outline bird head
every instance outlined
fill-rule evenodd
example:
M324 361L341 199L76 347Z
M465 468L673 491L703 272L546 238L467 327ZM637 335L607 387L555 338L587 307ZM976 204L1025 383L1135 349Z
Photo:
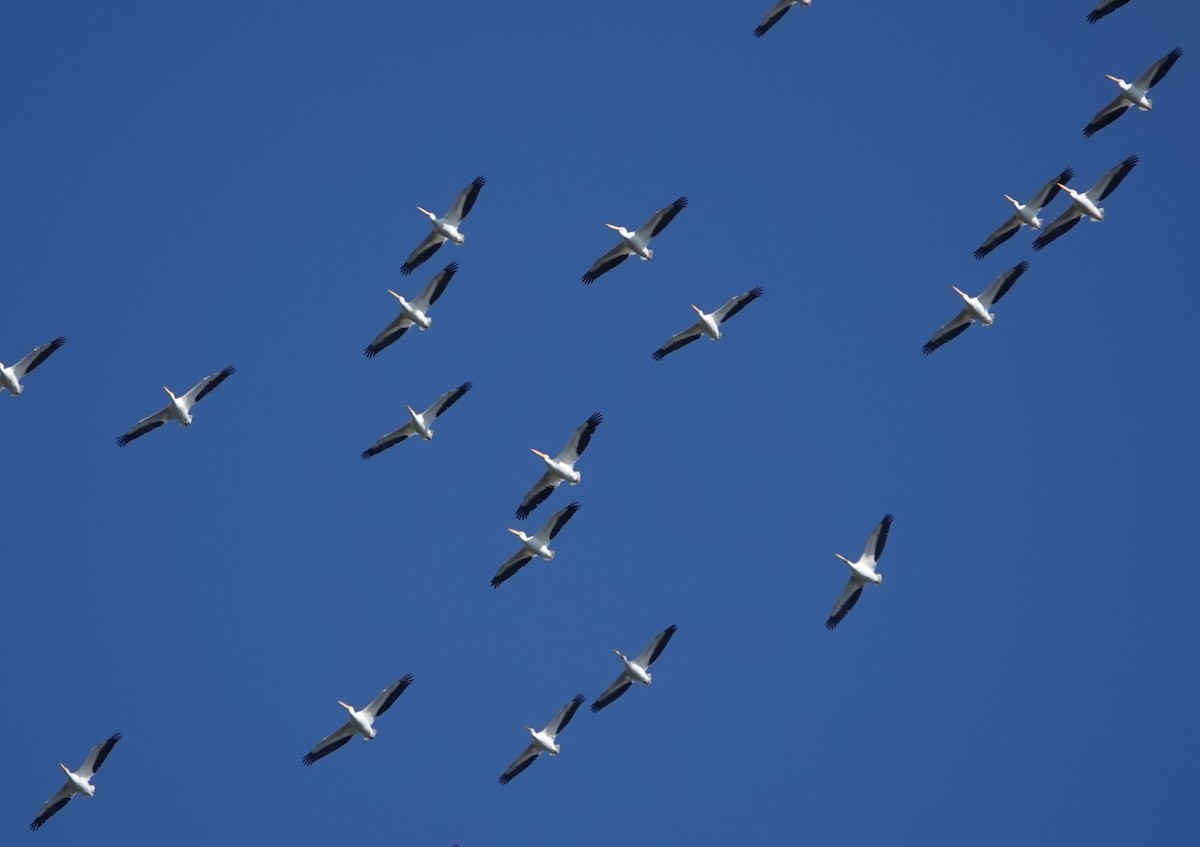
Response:
M1004 193L1003 197L1015 207L1013 208L1019 208L1021 204L1016 200L1012 197Z
M691 303L691 308L695 311L698 316L703 317L704 314L702 310L695 305Z
M343 701L338 700L337 703L344 708L349 712L353 712L354 710L352 706L348 704Z
M541 458L546 461L550 461L550 457L545 453L538 450L534 448L530 448L532 453L533 453Z
M436 215L433 213L423 208L418 206L418 210L423 214L432 220L436 220Z
M163 389L172 400L176 400L176 397L168 387L164 385Z
M968 295L960 289L953 285L950 287L961 297L965 300L968 299Z
M402 305L406 305L406 300L400 295L393 291L389 289L388 292Z
M1115 76L1109 74L1105 74L1106 77L1118 85L1122 87L1127 87L1127 83L1122 79Z
M839 559L848 565L854 564L848 559L839 553L835 553L835 557Z

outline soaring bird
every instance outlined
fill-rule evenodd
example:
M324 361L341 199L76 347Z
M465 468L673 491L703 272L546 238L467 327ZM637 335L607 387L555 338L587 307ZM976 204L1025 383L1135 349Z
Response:
M1015 210L1013 215L1003 224L986 238L985 242L974 252L975 259L982 259L997 247L1011 238L1024 226L1029 226L1036 230L1041 228L1043 221L1037 214L1054 199L1060 189L1060 184L1067 183L1075 176L1072 168L1066 168L1055 178L1046 183L1024 206L1007 194L1003 195L1008 202L1012 204Z
M641 653L635 658L631 660L618 650L613 650L625 665L622 673L597 699L590 707L592 712L597 712L620 697L635 681L648 686L653 680L648 668L658 658L678 628L675 624L671 626L654 636Z
M83 764L76 771L70 771L65 764L59 763L67 778L66 783L50 798L43 804L37 816L30 825L31 831L36 831L51 817L64 807L75 795L81 793L89 797L94 796L96 788L91 783L92 777L96 774L115 745L123 736L118 732L91 749Z
M568 506L552 515L538 532L531 536L513 528L508 530L521 540L522 548L502 564L491 581L492 587L496 588L537 556L549 561L555 558L555 552L547 546L580 508L580 503L572 501Z
M841 622L858 601L864 586L868 583L880 584L883 578L877 571L877 564L882 555L893 520L893 515L889 513L885 515L879 525L873 530L859 559L853 562L840 554L834 554L851 568L851 574L849 580L837 600L825 625L827 629L832 630Z
M686 196L681 196L670 205L661 209L635 231L631 232L622 226L610 224L604 224L619 233L622 240L618 245L598 259L582 277L583 284L591 284L602 275L634 255L644 260L653 259L653 251L649 246L650 240L666 228L682 209L686 207L688 202Z
M525 520L537 506L544 502L564 480L573 486L581 482L581 472L575 469L575 465L589 443L594 433L603 420L602 415L597 411L575 430L559 454L553 459L547 454L532 448L531 451L542 459L547 469L531 489L526 494L516 512L517 519Z
M418 266L428 259L448 240L460 245L465 242L465 236L460 232L458 227L471 210L486 180L481 174L461 191L448 212L440 218L435 214L418 206L418 210L428 217L432 224L432 231L413 251L400 269L401 274L408 275Z
M1026 260L998 276L989 287L977 297L971 297L955 286L950 286L964 300L964 307L953 319L941 327L922 348L923 354L928 355L962 333L978 320L983 326L992 326L995 316L988 310L1005 295L1019 277L1028 270L1029 264Z
M555 737L564 730L584 700L584 696L581 692L567 704L563 706L545 728L539 731L529 726L523 727L531 735L532 741L518 757L513 761L499 778L500 784L505 785L527 768L543 751L554 757L561 751Z
M428 314L429 309L440 298L459 267L456 262L452 262L431 279L414 300L406 301L404 297L389 289L389 293L400 303L400 314L363 350L366 357L371 358L400 338L410 327L415 325L423 332L431 327L432 319Z
M760 38L768 31L795 5L811 6L813 0L778 0L755 29L754 36Z
M365 740L374 740L377 734L373 724L375 720L386 712L413 681L413 674L407 674L387 687L362 710L356 710L350 705L338 699L337 703L349 712L349 720L338 730L321 740L302 760L304 765L308 766L335 751L349 742L356 733L361 734Z
M713 341L718 341L721 337L720 324L737 314L747 305L762 296L763 290L760 286L749 291L735 296L724 305L711 313L705 313L694 304L690 307L695 311L699 319L695 324L671 337L667 342L652 354L652 358L656 361L660 360L670 353L706 335Z
M66 336L60 336L52 341L37 347L26 356L10 367L6 367L0 361L0 391L7 389L13 397L20 395L24 390L20 380L27 374L31 372L62 346L66 343Z
M118 446L122 447L137 438L173 419L186 427L194 422L190 409L237 371L232 365L203 379L184 395L176 397L167 386L162 387L171 400L166 407L154 414L137 422L131 429L117 439Z
M1103 128L1112 123L1131 107L1136 106L1142 111L1150 111L1154 105L1148 95L1151 88L1159 83L1182 55L1182 49L1177 47L1169 53L1156 61L1142 74L1130 84L1121 78L1106 74L1107 78L1114 82L1121 90L1115 99L1097 113L1083 131L1084 137L1090 137Z
M418 413L410 406L406 406L411 418L409 422L399 428L384 435L361 454L363 459L367 459L415 435L427 441L434 437L433 422L472 388L472 382L468 381L443 395L422 413Z
M1102 18L1113 12L1129 2L1129 0L1100 0L1097 6L1087 16L1087 21L1093 24Z
M1033 243L1033 250L1039 251L1075 226L1084 215L1097 222L1104 220L1104 209L1098 205L1114 191L1139 161L1137 155L1131 155L1105 173L1091 188L1084 192L1076 192L1063 183L1059 186L1071 196L1072 206L1053 220Z

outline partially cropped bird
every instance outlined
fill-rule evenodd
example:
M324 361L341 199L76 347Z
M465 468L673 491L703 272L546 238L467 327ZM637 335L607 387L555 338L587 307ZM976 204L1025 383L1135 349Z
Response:
M52 341L39 346L10 367L6 367L3 362L0 362L0 391L7 389L12 397L19 396L24 390L21 380L41 364L52 354L66 343L66 336L60 336Z

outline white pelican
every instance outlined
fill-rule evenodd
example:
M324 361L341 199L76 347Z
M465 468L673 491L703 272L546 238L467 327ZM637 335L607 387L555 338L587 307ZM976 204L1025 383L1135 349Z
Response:
M458 228L462 221L470 212L486 180L481 174L461 191L451 207L442 218L418 206L418 210L428 217L432 223L432 232L414 249L400 269L401 274L408 275L418 266L428 259L448 240L460 245L465 242L465 237Z
M1023 261L1014 267L998 276L989 287L977 297L973 298L955 286L950 286L964 300L964 307L953 319L941 327L921 349L926 356L956 337L970 327L977 320L984 326L992 326L995 316L988 310L1005 295L1019 277L1029 268L1028 261Z
M1071 196L1072 206L1052 221L1033 243L1033 250L1039 251L1075 226L1085 214L1095 222L1103 221L1104 209L1098 205L1112 193L1139 161L1137 155L1131 155L1108 171L1086 192L1076 192L1064 184L1059 186Z
M795 5L811 6L813 0L778 0L755 29L754 36L760 38L768 31Z
M650 240L666 228L681 210L686 207L688 202L686 196L681 196L670 205L661 209L635 231L631 232L621 226L606 223L605 226L618 232L623 239L617 246L599 258L581 278L585 284L591 284L598 278L633 255L645 260L653 259L653 251L649 246Z
M1086 137L1090 137L1103 128L1112 123L1131 107L1136 106L1142 111L1150 111L1154 105L1148 95L1151 88L1159 83L1182 55L1182 49L1177 47L1169 53L1156 61L1142 74L1131 83L1109 74L1104 75L1119 87L1120 91L1116 98L1095 115L1083 132Z
M841 594L838 598L825 625L827 629L832 630L841 622L858 601L866 583L880 584L884 577L876 572L877 564L882 555L894 515L888 513L872 532L867 541L864 551L857 561L852 562L840 554L834 554L851 568L851 576Z
M184 395L177 397L165 385L163 388L170 398L168 405L158 412L137 422L131 429L117 439L118 446L122 447L137 438L173 419L178 421L183 426L190 426L193 420L190 409L236 371L235 366L230 366L217 373L208 376L203 379Z
M427 441L434 437L433 422L472 388L472 382L468 381L443 395L422 413L418 413L410 406L406 406L412 419L401 427L388 433L379 439L360 455L363 459L367 459L415 435Z
M377 697L361 710L356 710L345 702L338 700L338 704L349 712L349 720L338 730L321 740L302 760L304 765L310 765L340 748L350 741L356 733L361 734L365 740L373 740L378 733L373 725L375 720L386 712L413 681L412 673L405 676L385 688Z
M500 784L505 785L525 769L543 752L553 756L558 755L561 747L556 741L556 737L567 725L585 699L584 695L580 693L561 709L543 730L538 731L528 725L523 728L532 736L532 741L518 757L513 761L499 778Z
M429 329L433 319L427 314L430 308L440 297L459 268L457 262L452 262L434 276L414 300L410 302L389 288L389 292L400 304L400 314L363 350L366 357L371 358L400 338L413 324L423 331Z
M20 381L25 375L31 372L62 346L66 343L66 336L60 336L52 341L39 346L19 361L10 367L6 367L0 361L0 391L7 389L12 396L19 396L23 391L23 387Z
M644 685L651 685L652 677L648 670L649 666L658 658L677 629L677 625L672 625L653 637L644 650L634 659L630 660L618 650L614 650L624 664L624 668L617 680L604 691L590 707L592 712L597 712L620 697L636 681Z
M721 337L720 324L734 316L748 304L762 296L763 291L762 287L756 287L750 291L737 295L720 308L711 313L705 313L693 304L691 308L695 311L699 319L695 324L671 337L666 343L652 354L652 358L656 361L660 360L670 353L706 335L713 341L718 341Z
M581 481L581 472L577 471L574 466L588 445L594 433L603 420L602 414L595 412L574 431L566 444L556 457L552 459L549 455L533 448L530 451L542 459L547 468L545 472L525 496L516 512L516 517L522 520L526 519L536 507L546 500L564 480L574 486Z
M1094 10L1087 15L1087 21L1092 24L1126 4L1130 0L1101 0Z
M81 793L89 797L95 796L95 788L89 780L96 774L115 745L123 736L118 732L91 749L83 764L74 772L70 771L65 764L60 763L60 767L66 773L67 781L56 793L43 804L37 816L30 825L31 831L36 831L51 817L64 807L76 794Z
M1029 226L1036 230L1041 228L1043 221L1037 214L1054 199L1060 189L1060 185L1073 179L1074 173L1071 168L1066 168L1055 178L1046 183L1024 206L1007 194L1002 196L1015 208L1014 214L1002 225L987 237L985 241L973 254L976 259L982 259L994 249L1008 240L1024 226Z
M507 529L521 540L522 548L501 565L491 582L492 586L496 588L537 556L549 561L554 559L556 553L547 546L580 508L580 504L573 500L568 506L553 514L536 534L530 536L517 529Z

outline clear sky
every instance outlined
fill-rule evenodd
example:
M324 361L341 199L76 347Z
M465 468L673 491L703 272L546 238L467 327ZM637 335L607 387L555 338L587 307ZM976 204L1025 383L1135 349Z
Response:
M751 35L771 0L612 0L606 3L462 0L454 3L7 3L1 17L0 360L10 363L62 333L70 341L0 405L0 564L4 577L0 841L75 844L363 843L421 845L801 844L842 845L1179 844L1196 837L1195 511L1196 507L1196 140L1200 135L1200 10L1189 0L1138 0L1092 27L1083 21L1094 0L843 2L794 9L761 41ZM980 262L971 253L1011 212L1001 194L1025 198L1068 165L1082 189L1130 153L1142 162L1104 204L1109 213L1035 254L1027 230ZM554 563L534 562L495 591L488 580L516 547L505 528L542 468L530 447L552 452L595 410L604 414L575 488L562 488L526 522L533 527L574 498L583 508L557 539ZM651 635L679 625L647 688L637 687L597 716L583 709L560 738L563 748L501 788L495 780L538 728L578 691L596 697ZM1032 266L997 308L994 328L973 328L926 359L919 348L960 306L951 284L973 293L1025 258ZM357 740L308 769L299 759L345 719L338 698L360 707L405 672L416 678L369 743ZM616 240L604 222L634 227L681 194L691 203L656 241L653 262L631 260L587 287L578 278ZM371 361L360 351L397 312L389 288L411 297L450 259L462 266L423 332L413 331ZM447 246L409 278L397 268L429 230L416 205L441 212L477 173L488 178L459 246ZM1155 104L1085 139L1081 129L1116 93L1105 72L1131 79L1177 45L1188 52L1154 93ZM896 514L881 573L836 632L822 628L854 558L885 511ZM238 372L198 406L192 428L170 424L119 450L114 439L177 392L231 363ZM97 797L76 799L34 836L22 830L95 742L125 733L97 778ZM649 354L694 317L759 284L766 290L725 331L654 363ZM360 451L464 380L476 387L439 421L433 442L410 440L364 463Z

